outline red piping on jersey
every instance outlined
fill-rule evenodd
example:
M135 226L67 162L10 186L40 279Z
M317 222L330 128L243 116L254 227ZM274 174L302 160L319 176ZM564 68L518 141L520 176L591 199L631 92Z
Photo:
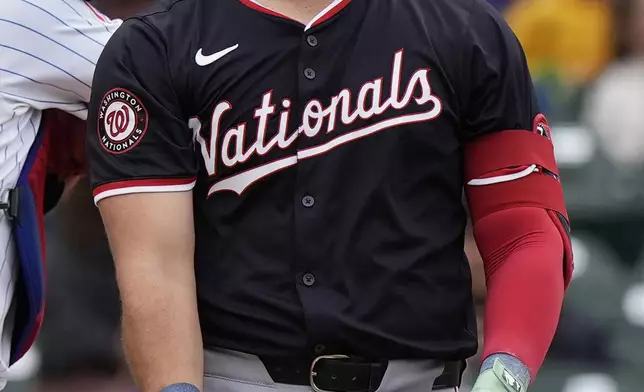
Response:
M351 0L343 0L337 4L332 8L325 13L318 19L309 27L313 27L318 25L329 19L333 16L335 15L348 5ZM318 16L317 14L316 17Z
M105 23L107 22L105 18L90 4L85 1L86 6L89 8L100 21Z
M246 6L257 11L270 15L279 17L284 19L293 20L293 19L286 16L282 14L276 12L257 3L252 1L253 0L240 0L240 2L244 4Z
M188 185L196 180L193 176L192 178L170 179L149 179L131 180L111 182L103 185L97 186L93 191L93 196L95 197L104 192L117 189L136 187L156 187L165 186Z
M266 14L301 23L302 22L296 21L292 18L274 11L270 9L265 7L258 3L251 0L238 0L243 4L248 7L255 10ZM343 0L337 4L332 8L325 13L318 19L315 22L311 27L317 26L330 18L335 15L339 12L349 4L351 0ZM315 16L318 17L319 14Z

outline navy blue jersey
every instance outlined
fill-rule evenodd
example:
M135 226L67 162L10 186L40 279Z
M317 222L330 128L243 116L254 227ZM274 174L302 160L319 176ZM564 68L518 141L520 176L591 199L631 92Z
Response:
M155 12L126 21L110 41L97 66L90 109L88 149L95 200L127 193L193 191L196 238L195 259L200 317L205 347L221 347L266 356L308 356L314 351L352 353L366 357L464 359L477 350L470 272L463 248L466 213L462 204L464 143L483 134L511 129L532 129L532 120L538 112L524 55L517 39L496 11L483 0L338 0L306 26L246 0L180 0L167 3Z

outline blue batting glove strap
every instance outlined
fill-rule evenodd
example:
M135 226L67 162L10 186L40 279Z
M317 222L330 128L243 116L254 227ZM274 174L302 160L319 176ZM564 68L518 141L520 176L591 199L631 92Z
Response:
M186 383L176 383L178 384L173 384L166 387L161 390L160 392L200 392L200 391L195 385Z
M471 392L526 392L527 390L526 386L508 369L500 359L495 359L493 367L491 369L483 371L479 376Z

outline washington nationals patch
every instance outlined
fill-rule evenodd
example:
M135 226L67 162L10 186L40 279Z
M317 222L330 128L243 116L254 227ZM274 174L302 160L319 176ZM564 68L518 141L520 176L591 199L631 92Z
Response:
M138 97L126 89L117 88L111 90L103 97L100 108L97 128L101 144L105 150L113 154L122 154L134 148L141 140L147 130L148 122L148 112Z

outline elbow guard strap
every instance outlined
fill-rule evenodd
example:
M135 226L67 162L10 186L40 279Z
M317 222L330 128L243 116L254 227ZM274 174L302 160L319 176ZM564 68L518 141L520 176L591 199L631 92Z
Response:
M524 130L509 130L495 133L478 138L465 146L465 188L473 223L492 213L516 207L539 207L546 210L562 237L564 244L564 280L566 288L571 279L574 266L570 236L570 225L556 163L548 125L544 115L538 115L535 119L532 132Z

